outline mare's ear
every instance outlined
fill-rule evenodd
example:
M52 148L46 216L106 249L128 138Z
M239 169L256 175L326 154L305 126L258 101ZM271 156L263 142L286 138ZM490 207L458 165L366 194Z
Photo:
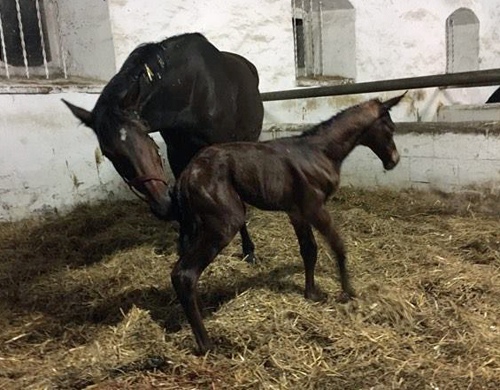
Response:
M84 124L88 127L92 128L92 113L80 107L74 105L63 99L61 99L65 105L69 108L75 117L77 118Z
M406 94L409 91L407 91L401 95L390 99L382 103L382 105L385 111L389 111L392 107L399 103Z

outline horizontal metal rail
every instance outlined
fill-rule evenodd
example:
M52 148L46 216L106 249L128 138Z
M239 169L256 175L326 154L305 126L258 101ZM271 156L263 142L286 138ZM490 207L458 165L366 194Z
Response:
M486 70L455 73L416 77L387 80L330 86L323 86L268 92L261 93L262 101L271 101L297 99L330 96L355 94L387 91L417 89L436 87L472 87L500 85L500 68Z

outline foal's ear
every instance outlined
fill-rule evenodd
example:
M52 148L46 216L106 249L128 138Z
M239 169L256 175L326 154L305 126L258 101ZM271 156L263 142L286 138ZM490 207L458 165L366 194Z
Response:
M399 103L406 94L409 91L407 91L401 95L394 98L388 100L382 103L383 107L386 110L384 111L389 111L393 106Z
M92 121L92 113L82 108L76 106L63 99L61 99L71 111L75 117L79 119L82 123L89 127L91 127Z

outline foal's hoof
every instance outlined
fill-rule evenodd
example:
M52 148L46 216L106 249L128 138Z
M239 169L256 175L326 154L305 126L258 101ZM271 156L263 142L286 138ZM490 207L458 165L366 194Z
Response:
M253 252L252 252L248 254L243 254L242 256L243 260L249 264L254 265L257 263L257 259Z
M212 342L208 342L203 345L198 345L198 349L196 351L196 355L201 356L205 355L208 352L214 349L214 346Z
M307 292L305 292L305 298L312 301L317 302L323 302L327 300L327 294L319 290L315 289L315 290Z
M355 299L355 295L354 291L350 292L341 291L337 297L337 302L345 304L352 300L354 297Z

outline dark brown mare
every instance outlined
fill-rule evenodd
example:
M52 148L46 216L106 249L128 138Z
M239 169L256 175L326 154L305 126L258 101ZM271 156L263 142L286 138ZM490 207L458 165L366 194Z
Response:
M75 116L96 133L101 149L130 187L144 196L154 214L163 219L168 219L171 201L161 159L156 145L147 133L159 131L167 144L168 158L173 174L177 178L194 155L205 146L232 141L257 141L261 131L263 115L263 106L258 88L259 80L255 66L244 58L234 53L221 52L199 33L175 36L157 43L150 43L140 46L131 53L120 70L105 87L92 112L65 102ZM243 252L248 261L253 261L254 246L243 223L241 229Z
M298 136L259 143L253 142L230 143L211 146L201 151L184 170L176 184L173 192L180 225L179 253L180 257L171 274L174 288L186 314L201 352L206 351L210 346L210 341L202 321L197 292L198 279L203 271L232 239L245 222L245 202L264 210L285 211L288 215L297 236L305 268L305 297L312 300L318 297L314 281L314 271L317 258L317 247L311 227L317 229L324 237L336 256L341 282L343 299L356 296L348 277L344 244L334 227L325 206L327 200L338 187L342 162L357 145L367 145L382 161L385 169L393 169L400 159L393 138L395 127L388 110L401 100L401 95L383 103L378 100L372 100L350 108Z

